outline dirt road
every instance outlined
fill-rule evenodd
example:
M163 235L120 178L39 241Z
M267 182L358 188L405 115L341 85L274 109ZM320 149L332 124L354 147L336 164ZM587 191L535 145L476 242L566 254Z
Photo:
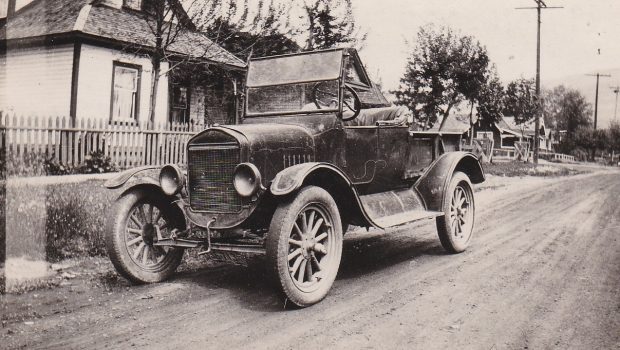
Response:
M79 283L54 289L4 297L6 315L0 337L1 348L135 348L177 349L186 348L309 348L530 349L620 349L620 172L605 172L482 190L477 193L477 222L473 244L467 252L457 255L446 255L442 250L432 222L386 231L355 232L346 239L342 267L332 291L323 302L304 310L286 310L264 280L262 264L183 271L170 282L156 285L133 287L119 283Z

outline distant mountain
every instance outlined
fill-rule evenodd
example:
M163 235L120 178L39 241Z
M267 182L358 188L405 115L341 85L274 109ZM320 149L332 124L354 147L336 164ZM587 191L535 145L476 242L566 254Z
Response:
M599 74L608 74L612 76L611 78L604 77L600 77L599 88L598 119L597 128L604 128L608 127L609 123L614 117L614 113L616 96L610 87L620 85L620 68L613 69L601 70ZM582 74L573 75L558 79L551 79L545 80L544 77L542 82L543 88L552 88L558 85L562 85L579 90L587 99L592 105L594 110L595 99L596 77L592 76L588 76L585 74L594 74L597 72L585 72ZM617 120L620 120L620 107L619 105Z

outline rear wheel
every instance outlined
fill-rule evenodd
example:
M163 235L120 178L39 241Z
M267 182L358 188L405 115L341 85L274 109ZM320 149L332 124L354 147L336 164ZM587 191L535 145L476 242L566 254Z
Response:
M155 246L159 235L163 237L169 237L173 228L184 229L183 219L179 215L179 209L160 195L141 189L136 189L125 194L118 199L113 210L108 217L105 238L107 252L114 266L119 273L130 280L137 283L150 283L163 281L172 275L182 260L183 249L173 247Z
M335 279L339 268L342 252L342 243L343 237L341 220L336 203L327 191L318 187L311 186L302 188L296 196L278 206L272 220L266 242L267 260L270 270L279 290L283 293L286 298L299 307L305 307L316 303L323 299L330 289Z
M464 251L468 246L473 233L475 209L473 192L471 183L467 175L461 172L454 172L448 188L444 196L443 206L444 216L438 217L436 221L439 237L442 245L448 252L457 253Z

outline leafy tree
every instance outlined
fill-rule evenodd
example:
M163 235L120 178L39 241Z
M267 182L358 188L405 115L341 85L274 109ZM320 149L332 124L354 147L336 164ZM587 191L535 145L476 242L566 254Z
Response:
M324 49L336 47L344 44L348 46L357 46L365 40L366 35L359 32L354 20L352 6L352 0L313 0L311 1L305 1L302 6L306 21L306 27L303 31L308 35L306 42L305 49L309 50Z
M505 91L503 86L494 70L490 70L485 83L479 93L477 113L479 125L492 125L500 120L505 107L504 103L505 95Z
M563 84L552 89L544 92L543 108L546 125L552 125L559 130L567 130L568 134L572 134L578 129L582 127L589 127L591 124L592 106L578 90L567 88Z
M489 59L485 48L471 37L467 36L460 36L448 27L437 27L430 25L421 28L417 35L417 42L407 63L406 71L400 82L399 88L393 92L397 99L397 104L407 106L413 111L415 119L427 128L431 127L436 122L439 115L443 116L444 124L452 108L464 101L470 101L472 114L474 104L480 101L481 94L489 76Z
M539 111L540 103L536 93L534 79L527 79L521 78L509 83L507 87L504 102L504 114L514 116L516 124L523 124L533 119Z

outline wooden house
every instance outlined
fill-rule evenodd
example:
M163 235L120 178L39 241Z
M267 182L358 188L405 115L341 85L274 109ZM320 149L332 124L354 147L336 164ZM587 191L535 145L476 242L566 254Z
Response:
M148 120L151 101L152 66L149 54L153 50L155 37L147 21L149 14L144 9L149 0L34 0L13 12L10 8L7 18L0 22L0 111L25 115L54 116L70 116L74 119L91 118L109 120L110 124L142 124ZM189 21L167 53L169 60L162 61L155 108L155 123L177 122L199 124L212 122L227 123L236 111L236 81L242 81L245 63L193 29ZM180 61L189 62L186 66L169 70ZM192 74L173 74L186 68L192 70ZM176 18L188 20L187 14L179 13ZM184 12L181 5L175 11Z
M475 133L474 137L478 139L482 139L486 138L494 140L494 149L513 149L516 142L522 142L526 141L530 143L530 149L532 149L535 136L535 124L534 120L521 124L517 124L514 117L508 116L503 116L500 120L492 125L482 125L478 123L475 128ZM539 131L538 139L540 150L547 151L551 151L552 143L547 141L549 134L541 118L540 133Z

